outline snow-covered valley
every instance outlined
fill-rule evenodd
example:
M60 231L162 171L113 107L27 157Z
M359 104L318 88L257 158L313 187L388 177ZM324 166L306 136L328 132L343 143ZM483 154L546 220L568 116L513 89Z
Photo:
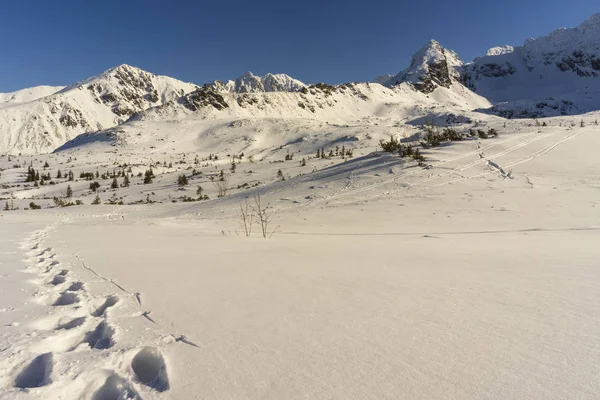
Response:
M590 39L600 27L598 14L574 30L561 30L517 48L493 48L486 56L466 64L434 40L417 53L407 69L373 83L305 84L284 74L257 76L248 73L235 80L198 86L123 65L71 86L33 88L0 96L0 399L567 399L596 399L600 390L600 269L600 164L596 153L600 145L596 58L599 50ZM557 43L578 43L587 53L563 68L556 67L569 52L565 44L550 58L545 50ZM536 105L547 97L566 105L556 94L567 86L572 106ZM537 68L544 69L545 79L530 80ZM550 68L557 80L547 85Z

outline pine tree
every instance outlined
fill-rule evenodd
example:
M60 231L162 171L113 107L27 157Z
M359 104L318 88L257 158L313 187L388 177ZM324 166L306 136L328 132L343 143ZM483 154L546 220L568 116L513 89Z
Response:
M91 185L89 186L90 190L94 191L95 193L100 186L100 184L96 181L93 182L89 184Z
M62 178L62 174L60 168L57 172L57 176L56 177L57 179L61 179Z
M4 211L9 211L10 209L8 201L5 203Z
M304 158L300 161L300 165L302 166L306 166L306 159Z
M152 169L150 169L145 171L144 179L143 183L145 184L149 184L152 183L152 178L154 178L154 175Z
M316 158L320 158L321 156L321 154L320 149L318 149L316 154Z
M116 176L114 176L111 185L111 189L117 189L119 186L118 181Z
M73 181L74 179L74 175L72 171L69 171L68 174L68 181Z
M130 183L130 181L128 175L124 175L123 184L124 187L129 187Z
M93 205L97 205L101 204L101 200L98 194L97 194L93 201L90 203Z
M284 181L285 179L284 175L281 169L279 169L277 173L277 177L279 180Z
M196 194L199 196L202 196L202 192L203 190L202 186L199 185L197 188Z
M71 198L73 194L73 191L70 185L68 185L66 191L66 196L67 198Z
M585 122L584 124L583 118L580 123L580 127L583 127L581 128L585 127Z
M178 181L177 182L179 186L184 186L188 185L188 180L185 174L183 174L178 177Z

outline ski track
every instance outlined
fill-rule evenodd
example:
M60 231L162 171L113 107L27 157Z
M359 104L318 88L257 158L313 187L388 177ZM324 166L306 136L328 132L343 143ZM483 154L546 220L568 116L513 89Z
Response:
M155 394L168 391L170 387L166 364L161 351L157 347L148 346L123 348L120 344L118 327L111 312L123 301L118 295L98 296L88 291L86 283L73 277L73 271L64 265L52 248L44 245L50 233L67 219L30 234L21 244L28 265L27 270L35 276L36 288L35 295L47 308L49 319L45 317L33 323L38 334L32 335L28 345L29 350L12 368L12 389L32 394L32 398L50 398L55 395L53 386L60 385L64 379L55 368L70 352L97 352L101 354L93 364L80 373L87 381L79 394L72 393L73 398L86 399L142 399L143 393ZM125 293L141 308L140 293L131 293L113 280L100 275L75 255L86 270ZM181 343L201 348L181 334L163 334L163 342L168 343ZM106 359L118 360L117 365L129 366L120 371L106 366ZM142 311L136 316L145 318L153 324L158 324L148 316L151 311Z
M347 186L320 200L326 203L335 198L344 197L371 190L385 185L394 183L398 184L403 183L404 187L383 193L368 199L371 200L384 196L388 196L399 193L409 187L414 187L419 186L424 190L430 188L482 177L499 171L495 169L486 172L471 176L464 176L459 173L481 164L490 162L494 159L508 155L515 151L544 139L563 133L565 131L558 131L544 134L540 134L536 132L530 133L525 140L506 149L493 154L484 156L474 161L457 166L448 171L429 175L428 177L411 182L406 182L407 178L423 173L422 169L409 172L393 178L367 185L351 190L347 190ZM574 133L573 133L555 142L516 161L500 166L505 169L530 161L545 154L561 144L585 132L589 131L589 129L585 129ZM516 136L484 146L476 150L429 163L431 166L435 167L471 156L484 153L483 151L498 145L505 144L516 140L523 139L523 136L515 135ZM432 185L421 186L429 182L452 176L459 174L460 178Z

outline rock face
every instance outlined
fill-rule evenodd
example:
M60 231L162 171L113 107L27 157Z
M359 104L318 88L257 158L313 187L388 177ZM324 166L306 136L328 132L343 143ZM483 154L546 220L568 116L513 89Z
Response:
M103 73L57 91L51 94L43 96L49 90L33 88L18 92L8 98L13 101L0 104L0 152L23 153L32 153L49 152L79 134L110 128L125 121L135 114L177 99L183 95L194 90L197 86L168 77L156 75L128 65L122 65L108 70Z
M463 64L455 52L445 49L436 40L432 40L414 55L408 68L382 83L387 86L395 86L405 82L411 84L416 89L426 94L433 92L436 88L441 87L450 88L453 83L460 80L460 72L458 70Z

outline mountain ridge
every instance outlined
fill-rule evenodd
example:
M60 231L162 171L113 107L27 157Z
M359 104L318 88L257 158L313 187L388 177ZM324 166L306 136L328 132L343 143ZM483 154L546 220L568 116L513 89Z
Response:
M321 83L308 85L286 74L266 74L260 77L248 72L234 80L210 82L201 86L154 74L126 64L113 67L97 75L64 87L42 87L27 89L0 96L0 152L50 152L81 133L93 133L115 128L129 121L146 121L168 116L175 125L183 118L231 118L253 116L257 118L316 118L341 122L351 119L351 108L362 114L361 100L381 105L374 110L387 110L386 99L407 108L434 103L434 109L446 108L449 114L474 111L509 118L533 118L580 113L600 109L600 44L596 39L600 34L600 14L595 14L575 28L561 28L539 38L525 40L522 46L500 46L490 48L485 54L465 64L454 51L445 48L435 40L430 41L413 55L409 66L398 73L379 76L372 85L382 85L392 91L373 90L368 83L332 85ZM333 116L340 112L346 116L340 119Z

